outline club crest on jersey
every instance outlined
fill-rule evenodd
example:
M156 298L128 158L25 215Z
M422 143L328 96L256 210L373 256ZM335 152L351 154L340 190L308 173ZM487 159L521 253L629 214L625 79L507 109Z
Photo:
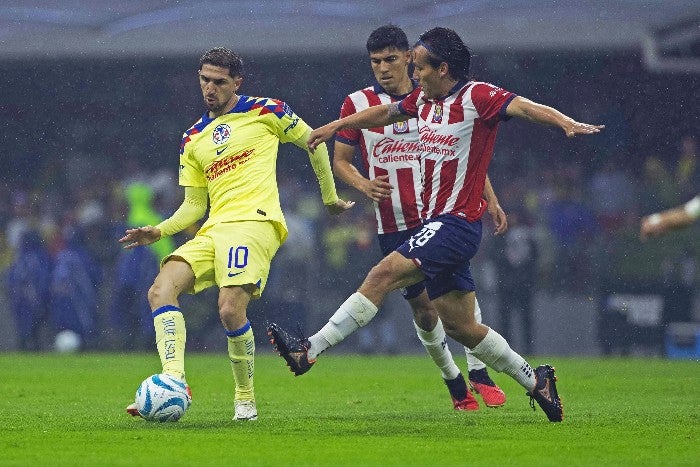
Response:
M395 122L393 125L393 133L396 134L401 134L408 133L409 131L409 126L408 121L403 121L399 122Z
M442 122L443 114L443 103L441 102L437 102L434 107L434 111L432 119L432 123L440 123Z
M218 145L225 143L230 138L231 132L231 128L226 124L219 124L214 130L212 136L213 142Z

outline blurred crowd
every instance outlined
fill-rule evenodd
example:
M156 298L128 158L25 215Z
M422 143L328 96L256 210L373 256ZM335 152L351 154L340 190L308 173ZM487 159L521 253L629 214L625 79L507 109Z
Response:
M124 251L116 241L128 227L157 223L178 208L183 193L176 176L179 135L202 113L194 71L197 59L153 63L106 63L90 68L87 63L15 64L8 77L28 76L34 87L27 95L10 97L2 112L25 117L22 123L6 118L5 134L18 135L15 141L6 141L8 169L0 178L0 275L8 312L15 327L16 349L45 350L54 345L54 336L69 330L83 349L151 349L154 335L146 295L162 257L195 232L191 229L146 248ZM527 129L512 123L503 123L489 177L509 218L510 230L496 238L488 226L478 257L478 286L498 296L499 318L488 320L508 338L510 332L523 332L530 344L533 293L539 290L600 297L610 293L652 291L666 297L665 321L692 321L692 305L698 284L698 226L656 242L640 244L638 230L640 216L686 202L700 191L700 170L697 151L697 108L686 108L684 93L697 94L697 77L660 77L641 72L633 59L570 56L532 57L477 56L483 79L563 110L581 120L608 125L601 137L572 142L550 129ZM306 154L292 147L281 147L278 166L281 200L290 231L289 239L276 256L264 297L257 306L259 318L306 325L314 319L314 309L325 316L358 286L367 271L379 259L373 210L366 200L341 217L326 216ZM364 56L349 56L340 61L348 65L335 80L328 78L328 59L295 60L283 57L256 59L242 92L285 99L313 127L336 117L344 95L370 82ZM206 349L222 339L216 312L215 295L206 292L186 299L189 346ZM380 333L387 341L384 349L390 352L397 338L388 327ZM89 74L82 86L64 77L77 67L76 81L81 71ZM345 198L360 201L360 193L347 191ZM581 84L583 74L600 77ZM658 109L661 101L674 108ZM301 84L290 89L288 79Z

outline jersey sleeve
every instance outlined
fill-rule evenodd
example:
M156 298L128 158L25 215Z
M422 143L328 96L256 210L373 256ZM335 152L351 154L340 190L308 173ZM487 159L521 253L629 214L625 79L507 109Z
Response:
M422 91L421 87L418 86L407 96L398 104L399 109L402 113L411 117L418 117L418 98Z
M345 129L340 131L336 135L336 140L343 143L354 146L358 146L361 136L361 130L357 129ZM351 98L349 96L345 98L340 113L340 118L344 118L357 112L355 105Z
M507 120L508 118L505 112L507 106L517 95L513 93L488 83L476 83L473 87L471 93L472 101L480 117L486 121Z
M188 144L190 141L190 134L191 129L183 135L180 152L179 177L179 185L183 186L198 187L207 187L207 183L203 169L193 156L192 151L192 144Z
M297 116L289 106L284 102L269 98L269 102L277 104L274 111L269 112L269 121L272 127L272 131L277 135L281 143L293 142L305 135L310 128L301 118ZM268 105L264 106L269 108Z

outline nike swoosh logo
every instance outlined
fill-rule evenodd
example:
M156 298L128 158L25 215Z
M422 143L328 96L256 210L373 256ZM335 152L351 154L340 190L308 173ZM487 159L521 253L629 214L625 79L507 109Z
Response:
M228 277L233 277L243 273L245 271L239 271L241 272L233 273L229 272L228 275Z
M216 150L216 154L219 155L224 152L227 148L227 146Z

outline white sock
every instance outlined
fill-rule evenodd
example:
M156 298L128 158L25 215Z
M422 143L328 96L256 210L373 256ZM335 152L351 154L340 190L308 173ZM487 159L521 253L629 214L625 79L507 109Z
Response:
M486 367L484 363L475 356L473 354L472 350L465 346L464 348L466 356L468 367L468 371L482 369ZM477 323L482 323L482 317L481 312L478 301L475 296L475 308L474 313L475 319Z
M308 358L312 360L329 347L336 345L359 328L365 325L376 315L378 308L372 302L359 292L356 292L349 297L338 309L326 324L315 334L308 338L311 344L308 354Z
M499 372L504 372L513 378L526 389L530 392L535 386L536 382L533 369L522 357L511 349L505 339L494 330L489 329L488 333L481 342L472 349L473 353L490 367Z
M451 353L448 347L446 334L439 318L436 325L432 331L427 331L422 329L414 322L414 326L421 342L429 355L440 370L443 379L451 380L455 378L459 375L460 371L454 361Z

